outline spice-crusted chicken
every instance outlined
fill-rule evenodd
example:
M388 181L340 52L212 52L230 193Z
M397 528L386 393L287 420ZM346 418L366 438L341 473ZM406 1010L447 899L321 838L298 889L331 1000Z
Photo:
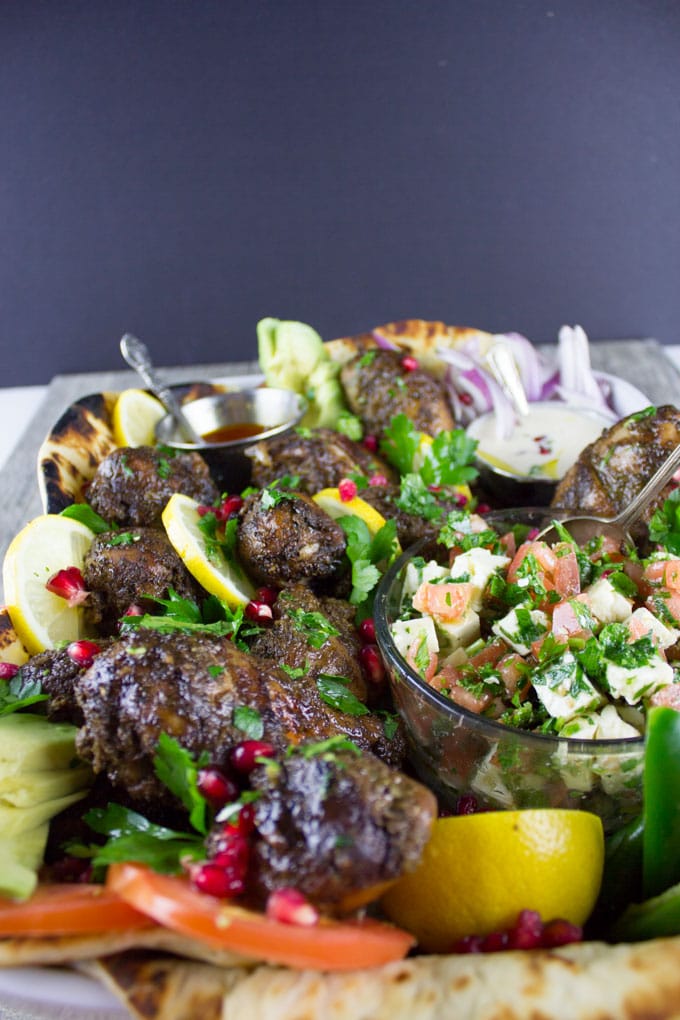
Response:
M350 409L362 420L367 432L381 436L394 416L404 413L413 423L415 428L432 436L455 428L455 423L441 383L429 374L416 367L404 366L404 356L399 352L376 350L355 357L343 366L340 377Z
M290 743L323 740L342 732L359 746L398 766L406 750L400 733L389 739L382 718L372 714L354 716L334 709L324 702L314 681L304 678L294 680L270 662L239 650L229 638L182 632L163 633L147 628L126 635L96 656L93 665L77 679L76 696L85 721L77 737L77 751L99 773L105 773L113 785L123 787L139 805L168 803L167 792L155 776L153 762L161 732L173 737L185 748L196 754L208 749L215 764L227 766L231 749L244 737L235 720L235 710L244 706L258 713L263 725L263 738L282 752Z
M236 547L239 558L250 576L258 582L279 587L301 580L319 585L335 583L346 570L345 552L346 540L342 527L306 495L292 492L277 493L275 497L266 491L248 496L239 514Z
M111 635L117 633L119 620L134 605L144 610L146 598L167 598L171 588L178 596L199 602L204 591L189 573L167 538L165 532L155 528L132 528L123 532L105 532L95 537L86 556L83 571L85 585L89 593L85 606L86 617L99 633Z
M358 754L356 749L338 747L315 753L313 747L287 757L271 766L262 765L251 773L251 785L261 794L254 804L256 834L249 869L249 889L262 904L273 890L293 886L313 903L339 913L362 903L362 890L373 896L376 886L394 879L417 865L437 812L436 798L426 787L385 765L371 754Z
M250 645L251 652L296 671L302 670L305 677L317 678L320 674L341 677L346 681L347 689L362 701L367 697L367 685L359 662L360 640L354 623L355 609L346 601L330 597L318 597L305 585L297 584L288 587L280 594L275 607L273 625L262 630ZM315 647L317 642L311 643L303 623L310 613L320 614L333 631L319 647Z
M175 453L164 448L140 447L133 448L117 448L101 462L87 491L87 501L105 520L124 526L161 526L161 513L172 494L179 492L191 497L203 504L213 504L220 494L211 478L206 463L197 452Z
M391 480L395 480L394 472L381 458L370 452L362 445L329 428L319 428L301 434L295 431L269 440L264 440L249 447L246 451L252 463L253 484L264 488L285 475L297 478L296 489L311 495L327 487L335 487L342 479L356 474L370 477L378 473Z
M632 415L604 431L598 439L583 450L576 462L558 485L552 502L553 506L576 508L606 516L616 514L625 508L680 441L680 411L669 404ZM647 510L645 516L647 520L668 495L669 487Z

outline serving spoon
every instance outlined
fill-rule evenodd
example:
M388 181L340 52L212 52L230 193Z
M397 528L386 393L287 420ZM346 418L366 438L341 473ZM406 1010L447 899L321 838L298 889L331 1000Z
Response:
M185 415L180 404L172 390L160 379L152 363L150 352L145 344L132 334L127 333L120 339L120 348L122 356L129 366L139 374L145 384L160 401L175 422L177 429L184 440L197 445L204 445L204 440L195 430Z
M600 517L589 515L577 515L559 520L560 526L565 527L577 545L583 545L596 536L602 536L613 539L620 545L624 544L635 545L629 533L630 526L637 521L641 514L670 480L680 467L680 443L672 452L623 511L612 517ZM552 523L537 535L537 539L549 542L561 540L558 531Z

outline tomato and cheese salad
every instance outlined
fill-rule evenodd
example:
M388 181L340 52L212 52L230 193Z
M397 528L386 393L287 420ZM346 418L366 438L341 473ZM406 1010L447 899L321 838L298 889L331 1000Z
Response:
M623 551L600 536L584 547L576 546L567 529L557 524L561 540L550 545L526 529L523 537L511 531L499 535L480 515L451 514L440 538L449 549L448 564L415 556L405 567L400 616L389 627L398 651L429 685L465 709L519 729L577 739L638 738L643 731L645 710L651 705L680 705L680 676L672 662L680 634L680 561L660 545L645 559L631 549Z

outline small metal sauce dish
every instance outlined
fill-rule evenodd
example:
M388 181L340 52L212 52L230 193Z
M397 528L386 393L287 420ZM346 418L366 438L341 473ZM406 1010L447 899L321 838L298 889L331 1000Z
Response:
M298 425L305 413L307 406L303 397L290 390L270 387L260 387L225 392L199 398L183 405L184 414L194 430L205 440L198 444L185 441L177 431L176 423L170 415L165 416L156 426L156 438L158 443L180 451L194 451L200 453L206 462L216 483L221 490L236 492L248 485L251 477L251 462L244 452L246 448L259 441L281 435ZM219 432L230 433L237 437L214 442L204 438Z

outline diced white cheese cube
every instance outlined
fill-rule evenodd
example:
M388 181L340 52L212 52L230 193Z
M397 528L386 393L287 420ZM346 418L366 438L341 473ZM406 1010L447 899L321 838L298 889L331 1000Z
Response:
M409 562L404 573L404 581L402 589L402 598L413 596L423 582L435 582L449 577L449 571L446 567L442 566L435 560L425 562L416 559Z
M613 697L624 699L628 704L632 705L649 696L661 688L674 682L674 675L672 667L658 654L653 654L646 665L635 667L626 667L607 661L606 670L606 683Z
M512 610L492 626L491 630L521 655L529 654L532 642L538 639L542 634L548 630L548 618L542 610L529 610L524 607L517 607ZM527 612L530 622L528 628L523 626L521 622Z
M647 634L658 648L665 649L676 643L680 635L680 631L664 624L645 607L640 607L633 612L628 622L628 626L635 640Z
M599 712L595 714L597 724L595 738L604 740L624 738L636 738L640 736L639 731L623 719L614 704L608 704Z
M599 718L597 713L590 713L577 716L567 721L560 730L560 737L577 740L582 740L595 739L597 733L599 722Z
M505 808L513 808L515 804L513 795L505 783L502 770L496 762L497 745L494 745L478 767L471 781L471 787L473 791Z
M600 705L603 699L592 684L571 652L566 652L535 671L532 678L536 695L552 717L563 722L570 720L577 715L589 713Z
M451 576L454 580L467 577L474 589L474 595L471 605L473 609L480 610L482 603L482 593L492 575L510 563L510 557L492 554L487 548L476 548L460 554L455 559L451 567Z
M428 653L432 655L439 651L439 643L433 619L429 617L419 617L409 620L397 620L390 625L390 629L395 645L405 659L415 642L425 641Z
M440 641L441 647L450 650L470 645L480 637L480 616L472 609L468 609L460 619L451 622L437 621L436 628Z
M609 579L602 577L585 590L586 599L585 600L591 611L600 623L605 624L615 622L623 622L631 616L632 608L632 600L627 598L615 589Z

